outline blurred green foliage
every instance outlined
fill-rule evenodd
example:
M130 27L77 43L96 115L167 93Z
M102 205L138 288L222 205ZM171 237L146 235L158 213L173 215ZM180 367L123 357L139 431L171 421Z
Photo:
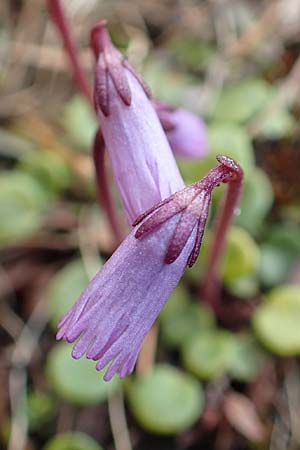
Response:
M183 344L181 354L184 367L203 380L212 380L225 374L229 375L234 379L242 382L246 382L252 380L257 375L265 360L265 356L263 352L250 334L245 334L241 335L220 329L214 327L195 334Z
M48 285L47 294L48 306L51 316L51 321L54 327L56 327L60 319L71 307L83 291L89 282L89 278L86 272L86 270L81 259L78 259L68 264L56 274Z
M293 116L289 111L283 109L279 110L272 111L264 117L262 122L260 135L266 139L278 139L283 138L286 136L290 136L295 129L296 131L297 123Z
M93 141L98 127L97 120L93 111L86 99L79 95L75 95L66 105L64 109L64 118L63 120L64 128L75 149L82 151L90 152Z
M22 239L28 238L42 227L45 214L50 202L54 199L52 193L43 186L36 178L29 174L18 170L2 172L0 180L0 244L10 244Z
M260 256L259 248L251 236L251 235L241 228L235 226L230 229L228 240L227 248L223 262L223 279L225 284L229 284L232 281L242 277L257 274Z
M200 70L205 68L212 60L216 53L216 50L212 46L205 42L200 41L198 37L190 36L185 36L187 37L180 36L180 38L174 39L171 45L171 51L173 52L176 59L179 64L185 70Z
M234 85L228 85L221 91L212 114L214 120L238 123L243 123L247 121L263 108L270 99L273 94L273 90L271 86L259 77L258 79L253 79L243 80Z
M185 308L179 309L166 317L165 315L161 320L162 324L162 339L165 344L171 347L179 347L194 334L202 330L209 328L214 324L214 317L211 311L207 309L204 305L195 303L187 303ZM172 304L172 299L169 300Z
M55 416L56 412L56 403L53 397L48 394L44 392L38 391L29 391L27 398L27 406L28 414L29 428L30 432L35 432L41 430L47 429L53 420Z
M175 105L183 105L186 92L189 88L193 86L194 78L190 75L181 73L170 68L167 63L154 57L150 57L144 66L143 71L143 76L151 88L153 95L162 101Z
M289 274L291 273L295 259L291 253L285 248L267 243L263 243L261 247L261 260L259 270L259 277L261 282L263 286L269 288L276 285L286 282Z
M59 434L58 434L46 444L43 448L43 450L102 450L102 447L93 439L88 435L84 433L80 432L68 432Z
M19 170L29 173L45 187L49 192L58 193L69 187L72 181L72 173L69 166L58 153L52 152L54 151L40 150L28 153L20 159L18 166Z
M287 356L300 355L300 330L299 326L300 316L300 285L294 285L283 285L275 288L267 294L263 303L257 308L253 317L253 323L255 331L262 342L267 348L278 355Z
M182 360L185 367L200 378L205 380L209 380L221 375L227 370L230 365L231 360L232 342L233 337L229 332L221 330L216 330L212 329L194 336L186 342L182 349Z
M239 214L235 219L235 223L241 226L254 235L258 235L261 230L264 220L271 208L274 200L272 186L266 174L260 168L255 168L252 172L250 177L244 182Z

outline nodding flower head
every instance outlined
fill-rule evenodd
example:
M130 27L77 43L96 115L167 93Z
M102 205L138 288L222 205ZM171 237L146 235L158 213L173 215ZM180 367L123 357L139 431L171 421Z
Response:
M197 230L196 237L193 249L189 256L188 262L188 266L192 267L198 256L203 235L208 215L211 198L212 190L221 183L226 183L242 176L242 170L231 158L219 155L217 159L220 165L212 170L201 180L173 194L173 195L151 208L135 220L132 226L140 225L135 233L136 239L141 239L146 235L171 218L179 214L180 216L166 251L165 260L165 264L171 264L178 258L197 224Z
M86 354L87 358L97 361L96 369L100 370L111 363L103 379L109 380L118 372L122 378L132 372L143 340L171 293L178 283L187 265L192 265L198 254L207 217L212 189L222 182L233 181L241 176L241 169L230 158L218 157L220 165L212 170L202 180L179 192L152 208L137 219L133 230L94 278L72 308L60 321L57 339L63 339L69 342L76 342L71 355L76 359Z
M110 101L109 89L109 79L113 82L115 88L120 98L127 106L131 105L132 97L131 89L127 79L126 73L124 69L127 69L142 87L146 95L150 98L151 94L150 89L141 77L137 73L125 57L116 49L112 43L108 32L106 28L107 22L104 20L95 25L91 32L91 46L97 60L95 92L95 100L96 108L99 108L105 116L108 116L110 111L109 105Z
M175 157L179 157L195 159L201 159L208 153L208 147L206 131L206 127L202 119L191 112L181 108L176 108L154 99L153 103L168 140Z
M128 62L112 44L105 26L104 21L94 27L91 36L91 44L97 59L94 96L96 108L107 151L110 159L114 176L128 220L130 224L144 211L183 187L184 185L173 155L164 132L149 98L149 93L145 84Z

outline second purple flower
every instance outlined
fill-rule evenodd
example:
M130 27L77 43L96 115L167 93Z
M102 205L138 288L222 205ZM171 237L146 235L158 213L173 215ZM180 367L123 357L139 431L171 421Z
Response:
M134 229L94 278L73 307L60 321L57 339L63 339L69 342L77 341L72 352L73 358L81 358L85 353L88 358L98 361L96 367L99 371L111 362L104 378L108 381L117 371L122 377L132 372L143 340L171 293L178 283L187 265L192 266L198 255L208 215L212 190L222 182L227 182L240 176L240 168L229 158L219 156L220 165L213 169L200 181L174 194L149 210L136 220Z
M95 104L106 146L119 192L130 224L144 211L176 191L184 187L184 183L179 172L173 155L164 132L149 98L150 94L146 85L128 62L112 44L105 26L105 22L101 22L92 30L91 41L97 60L94 98Z

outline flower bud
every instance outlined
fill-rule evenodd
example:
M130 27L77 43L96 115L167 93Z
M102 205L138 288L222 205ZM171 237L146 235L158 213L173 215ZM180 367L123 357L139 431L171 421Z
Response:
M93 28L91 36L91 43L97 58L94 98L97 113L116 182L129 222L130 224L144 211L184 186L180 173L164 132L149 98L149 91L146 85L128 62L113 45L103 22Z
M184 109L180 108L178 109L155 100L154 103L157 113L163 127L172 150L175 156L181 158L200 159L207 155L208 149L206 130L206 126L202 120L194 114Z

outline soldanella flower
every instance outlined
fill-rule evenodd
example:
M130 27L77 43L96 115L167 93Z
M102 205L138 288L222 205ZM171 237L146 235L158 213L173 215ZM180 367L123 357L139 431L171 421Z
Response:
M124 57L113 45L106 29L105 22L101 22L93 28L91 35L91 44L97 60L94 98L96 109L115 179L129 222L132 223L142 212L184 187L183 181L179 172L173 155L164 132L149 98L150 94L146 85Z
M214 169L201 181L185 188L171 150L160 122L149 99L150 95L148 88L123 56L113 47L103 21L92 30L91 43L97 60L94 101L101 128L95 139L94 154L96 164L103 164L104 143L109 154L116 182L130 223L134 222L134 229L94 278L72 308L60 321L57 339L64 339L69 342L75 342L72 354L74 358L86 357L97 361L96 368L100 370L110 364L104 378L109 381L116 372L122 377L132 372L143 340L171 293L179 281L187 265L192 267L198 255L208 214L212 190L221 182L238 185L229 191L225 204L225 225L229 225L232 208L228 208L238 196L241 176L241 169L227 157L219 157L220 165ZM172 145L175 152L183 152L179 141L188 143L182 133L181 125L185 122L192 129L186 115L176 122L171 110L163 113L161 108L160 118L171 142L175 131L180 132ZM187 152L194 155L195 149L191 147ZM214 253L217 257L220 253L220 247ZM189 131L186 136L191 139L192 135Z
M161 123L163 127L172 150L177 157L182 157L186 158L199 159L203 158L208 152L208 147L206 131L206 127L202 119L189 111L181 108L176 108L156 100L153 102Z
M110 380L117 372L122 378L133 371L138 354L144 338L173 290L179 281L186 267L194 264L198 255L210 206L212 190L222 182L230 183L240 176L240 167L228 157L218 157L219 165L213 169L201 180L173 194L148 210L135 220L133 230L93 279L76 303L60 322L57 339L64 339L69 342L76 342L71 355L75 358L86 357L97 361L96 369L100 370L111 363L105 374L104 380Z

